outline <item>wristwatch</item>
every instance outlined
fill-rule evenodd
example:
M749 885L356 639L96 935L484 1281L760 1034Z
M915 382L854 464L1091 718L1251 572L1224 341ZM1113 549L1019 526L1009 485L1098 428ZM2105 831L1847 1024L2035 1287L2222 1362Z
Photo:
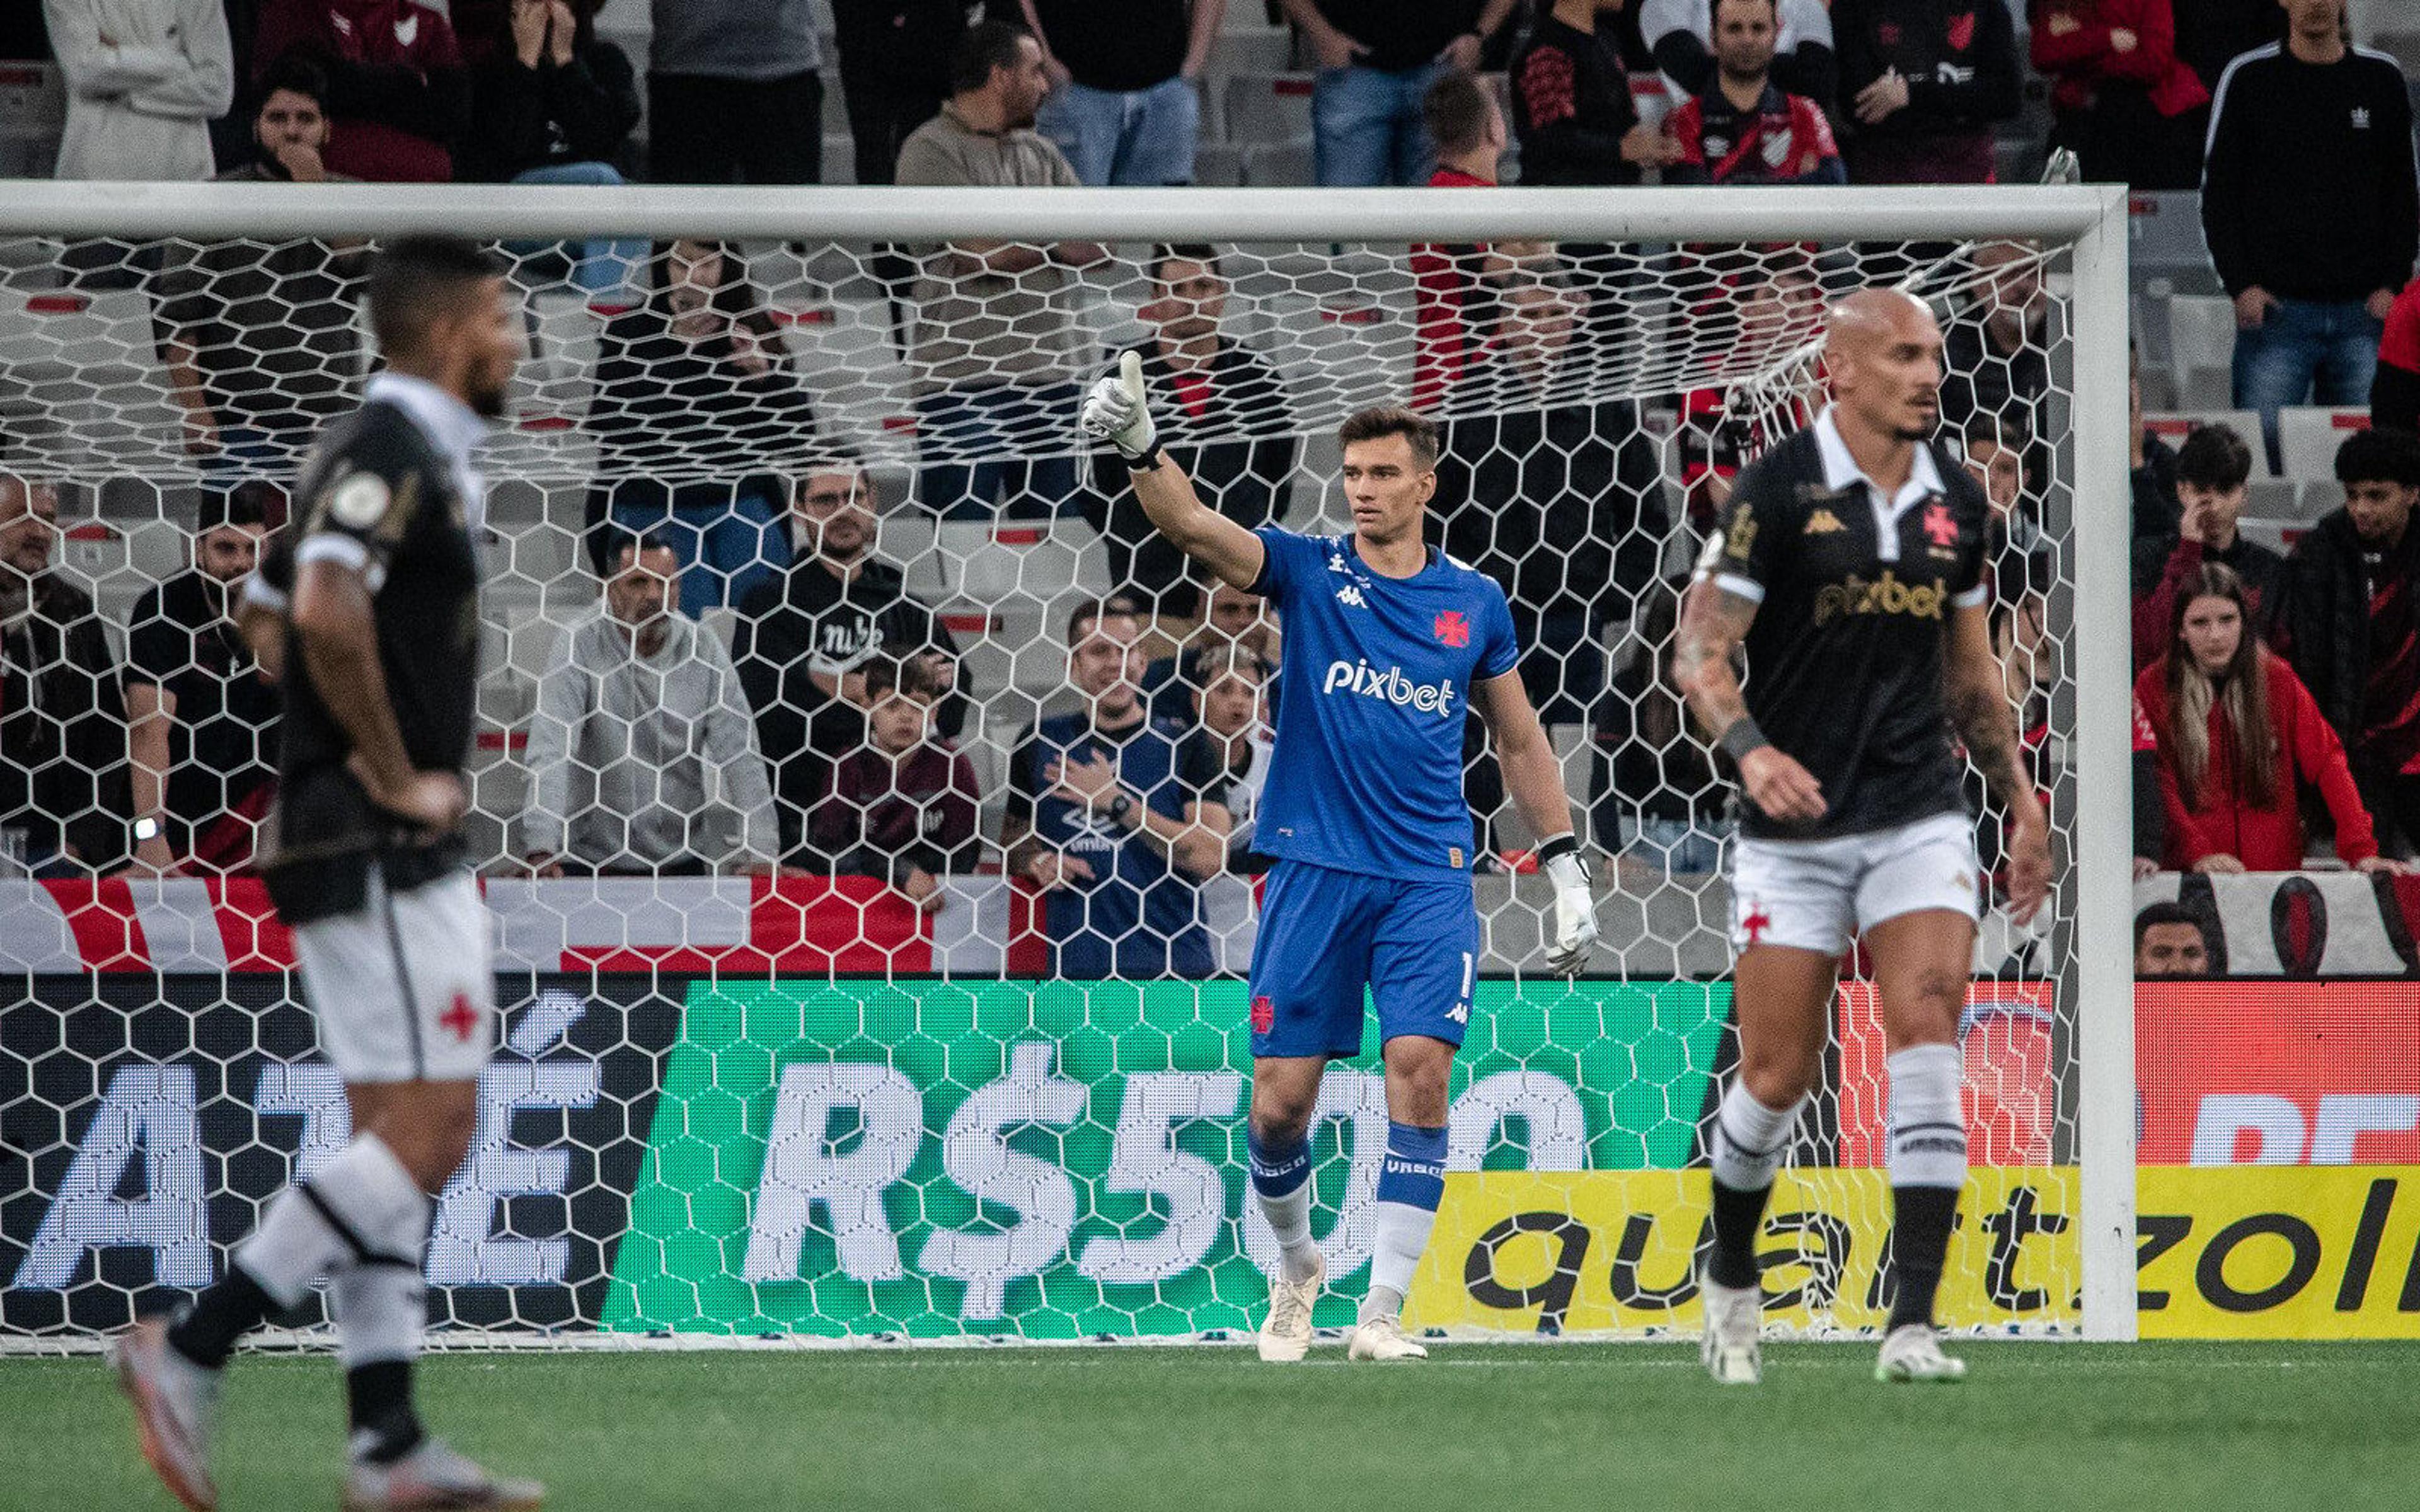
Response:
M1113 822L1123 823L1134 808L1134 799L1128 795L1121 793L1110 801L1107 811Z

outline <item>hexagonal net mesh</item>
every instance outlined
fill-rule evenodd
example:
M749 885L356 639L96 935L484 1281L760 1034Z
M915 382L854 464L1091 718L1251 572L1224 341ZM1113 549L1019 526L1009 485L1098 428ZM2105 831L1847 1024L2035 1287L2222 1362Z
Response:
M1604 949L1576 985L1543 974L1553 902L1478 727L1466 747L1484 949L1452 1105L1452 1189L1410 1316L1455 1331L1641 1332L1692 1317L1705 1119L1730 1064L1729 773L1683 719L1667 666L1682 577L1738 465L1814 414L1824 300L1860 284L1895 283L1933 306L1948 338L1945 428L1994 500L1994 631L2067 863L2074 830L2074 302L2055 241L1099 243L1060 242L500 242L525 352L477 469L486 483L481 707L472 819L510 1005L477 1148L439 1214L429 1264L440 1335L486 1341L611 1335L1191 1337L1250 1327L1274 1244L1244 1181L1247 994L1261 856L1251 823L1283 704L1275 616L1246 594L1206 594L1075 423L1078 393L1124 349L1142 351L1163 438L1210 503L1249 525L1343 532L1336 424L1362 407L1409 403L1441 424L1435 539L1508 590L1530 688L1599 860ZM29 611L52 666L9 670L10 866L46 875L166 857L169 880L44 885L82 964L165 975L40 976L0 1053L2 1337L76 1339L207 1277L282 1181L342 1144L346 1115L250 869L271 791L276 706L216 596L328 421L359 403L375 357L359 301L367 238L12 242L0 339L6 471L56 491L66 539ZM1976 1165L1949 1315L1962 1325L2059 1329L2076 1319L2074 994L2066 886L2039 924L1986 917L1964 1036ZM1879 1015L1853 982L1771 1226L1776 1315L1811 1330L1869 1326L1886 1291ZM1364 1282L1386 1098L1368 1040L1322 1090L1314 1185L1339 1323ZM1146 816L1129 831L1083 785L1106 763ZM164 811L166 851L128 855L126 815ZM96 909L140 924L94 946Z

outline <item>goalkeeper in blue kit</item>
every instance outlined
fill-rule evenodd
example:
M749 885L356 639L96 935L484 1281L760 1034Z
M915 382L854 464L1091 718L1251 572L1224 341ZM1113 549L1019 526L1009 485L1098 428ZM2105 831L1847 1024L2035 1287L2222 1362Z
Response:
M1258 1345L1263 1360L1297 1361L1307 1354L1326 1266L1310 1230L1310 1127L1326 1062L1360 1052L1366 987L1378 1013L1390 1130L1377 1184L1371 1284L1347 1351L1352 1361L1421 1359L1427 1351L1403 1335L1399 1313L1443 1196L1450 1064L1467 1026L1481 941L1473 891L1474 835L1463 785L1464 724L1473 709L1487 722L1509 793L1532 833L1557 895L1548 964L1568 977L1583 970L1597 936L1590 874L1578 842L1558 764L1515 669L1519 652L1505 595L1495 580L1425 544L1426 505L1436 486L1437 430L1409 409L1377 409L1351 416L1339 430L1352 532L1319 538L1268 527L1251 532L1202 504L1185 472L1160 452L1135 354L1083 400L1083 427L1119 448L1144 512L1171 541L1230 585L1266 597L1281 615L1283 687L1272 767L1257 819L1258 847L1278 861L1267 879L1249 983L1254 1063L1249 1121L1251 1184L1281 1250Z

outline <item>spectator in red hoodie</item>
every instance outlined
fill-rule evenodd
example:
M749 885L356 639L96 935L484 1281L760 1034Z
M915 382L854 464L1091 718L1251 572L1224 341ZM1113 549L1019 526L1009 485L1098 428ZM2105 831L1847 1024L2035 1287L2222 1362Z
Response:
M471 89L447 14L410 0L263 0L254 44L254 79L259 80L290 53L307 56L327 73L329 85L327 106L331 128L324 163L330 173L378 182L446 182L454 177L452 151L469 123Z
M2032 20L2032 60L2036 69L2054 77L2052 146L2075 149L2086 180L2124 183L2142 191L2197 189L2210 94L2192 68L2177 55L2171 0L2036 0Z
M2420 279L2415 279L2401 291L2386 316L2370 396L2372 425L2420 432Z
M831 789L809 817L809 838L813 850L838 873L881 878L927 914L943 905L939 878L948 872L971 871L977 858L980 792L970 761L950 741L933 733L933 710L947 690L924 658L876 655L864 667L868 741L834 767Z
M2300 803L2304 790L2315 787L2335 820L2337 855L2357 871L2400 872L2406 868L2380 856L2371 820L2363 807L2341 744L2300 678L2247 631L2247 606L2241 579L2226 566L2206 563L2190 593L2179 594L2170 637L2172 651L2139 676L2134 693L2156 733L2160 778L2166 812L2166 868L2209 872L2284 872L2301 869L2305 849Z

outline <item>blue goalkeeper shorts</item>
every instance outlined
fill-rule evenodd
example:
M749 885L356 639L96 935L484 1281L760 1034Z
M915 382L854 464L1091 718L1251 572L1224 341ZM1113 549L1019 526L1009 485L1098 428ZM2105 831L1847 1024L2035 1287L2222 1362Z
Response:
M1402 881L1280 859L1265 879L1249 980L1253 1055L1257 1057L1351 1057L1362 1049L1365 988L1375 1000L1382 1043L1404 1034L1424 1036L1459 1047L1466 1031L1480 946L1480 927L1471 880Z

